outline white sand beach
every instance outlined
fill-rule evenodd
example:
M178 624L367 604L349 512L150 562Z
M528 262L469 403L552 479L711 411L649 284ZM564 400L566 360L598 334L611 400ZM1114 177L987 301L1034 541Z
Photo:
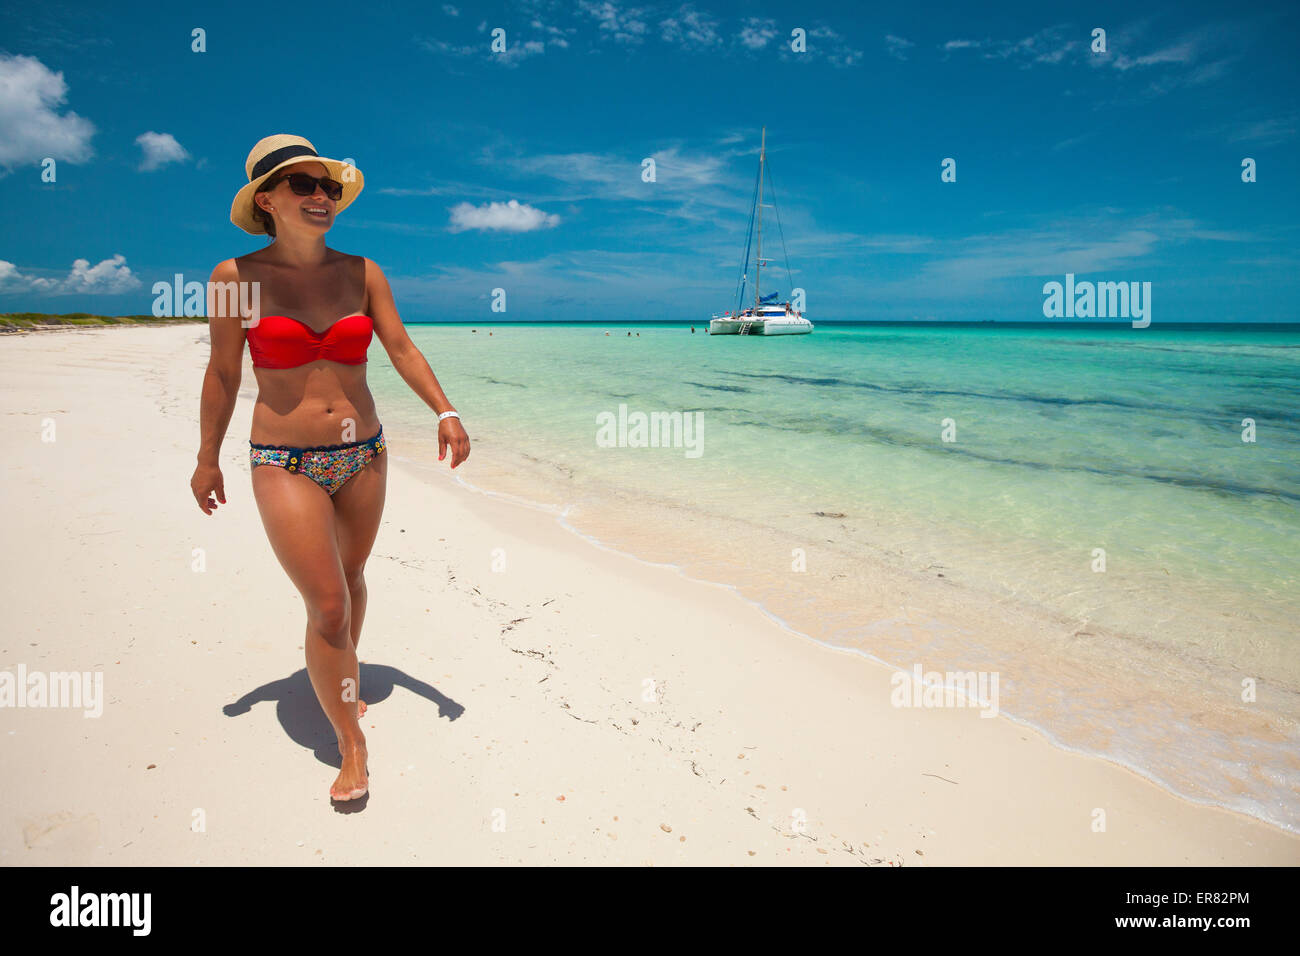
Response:
M338 752L303 669L303 603L271 552L249 487L248 441L256 384L249 365L221 455L228 502L206 517L188 489L199 440L199 390L209 353L204 325L29 332L0 336L5 607L0 671L103 673L102 715L69 708L0 706L0 742L8 779L0 805L0 863L7 865L371 864L858 865L1294 865L1300 862L1300 836L1231 811L1189 803L1117 765L1062 750L1007 716L984 719L976 708L894 708L890 668L854 654L827 648L787 629L730 590L602 548L568 531L547 511L473 489L475 461L430 475L402 459L437 442L433 415L423 437L386 429L390 458L385 516L367 571L369 602L360 653L371 794L353 813L334 810L327 796ZM477 437L473 407L460 407L470 437ZM879 602L916 608L905 592Z

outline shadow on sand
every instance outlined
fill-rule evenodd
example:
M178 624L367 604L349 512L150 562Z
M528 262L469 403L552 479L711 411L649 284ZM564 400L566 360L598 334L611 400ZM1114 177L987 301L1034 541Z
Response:
M255 703L275 702L276 716L285 732L295 743L311 751L318 761L336 769L342 768L334 731L319 704L305 667L286 677L263 685L222 708L225 716L234 717L249 713ZM442 694L432 686L390 666L361 663L359 667L360 696L370 709L389 698L398 686L438 705L438 716L454 721L464 713L463 706ZM370 798L369 794L355 801L330 801L337 811L348 813L362 811Z

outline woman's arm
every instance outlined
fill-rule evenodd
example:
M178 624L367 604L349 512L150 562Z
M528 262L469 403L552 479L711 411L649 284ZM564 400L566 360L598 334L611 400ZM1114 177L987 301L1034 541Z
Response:
M410 338L398 314L389 284L381 269L372 260L365 258L365 277L369 311L376 333L400 376L419 397L437 413L454 410L426 359ZM447 447L452 449L452 469L466 459L470 451L470 441L458 418L449 418L441 421L439 427L439 460L444 460Z
M242 363L245 334L238 315L226 317L209 315L210 356L202 384L200 411L200 446L197 456L197 465L191 482L192 490L201 509L207 514L216 507L216 502L209 496L214 490L220 503L225 504L224 484L219 467L220 449L235 406L242 377ZM234 259L220 262L213 271L210 283L238 283L238 270Z

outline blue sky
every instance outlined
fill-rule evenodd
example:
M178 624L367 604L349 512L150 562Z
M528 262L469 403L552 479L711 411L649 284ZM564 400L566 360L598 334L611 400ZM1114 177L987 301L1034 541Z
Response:
M699 319L732 306L763 125L790 264L812 319L1042 320L1043 284L1073 272L1079 279L1152 282L1152 321L1298 321L1300 18L1293 3L1012 3L993 13L975 4L509 2L505 4L376 2L291 4L132 5L126 12L96 4L5 5L0 20L0 311L149 313L153 283L178 273L203 282L216 262L266 245L228 222L247 152L260 137L283 131L307 136L323 155L356 160L367 186L327 236L331 247L372 258L386 270L404 319ZM508 313L489 312L491 289L506 288ZM40 161L57 159L57 182L42 183ZM192 28L205 29L207 52L191 52ZM1243 158L1257 161L1257 182L1241 182ZM956 182L941 183L941 161L956 159ZM505 30L506 53L490 52L493 29ZM644 158L656 159L657 182L641 181ZM1106 53L1090 50L1096 27L1106 30ZM805 32L807 52L791 51L793 30ZM770 289L790 290L782 269Z

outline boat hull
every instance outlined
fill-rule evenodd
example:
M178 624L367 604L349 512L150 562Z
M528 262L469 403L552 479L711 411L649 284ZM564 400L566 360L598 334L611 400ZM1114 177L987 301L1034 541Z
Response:
M814 327L810 321L801 317L787 316L775 318L766 318L753 329L750 334L773 335L807 334L812 332Z
M812 323L801 316L774 311L772 313L758 316L749 315L721 317L713 317L710 321L708 330L710 335L728 334L745 335L775 335L806 334L812 332L814 327Z

